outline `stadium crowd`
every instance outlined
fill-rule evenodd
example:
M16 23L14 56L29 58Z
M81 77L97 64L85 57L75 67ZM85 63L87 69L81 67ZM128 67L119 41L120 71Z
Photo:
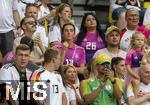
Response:
M85 13L82 19L80 27L77 27L76 22L73 18L73 4L74 0L62 0L63 3L57 6L53 6L51 0L0 0L0 50L2 55L0 73L0 105L150 105L150 14L150 0L110 0L111 18L116 21L111 23L106 29L107 30L102 31L98 17L93 12Z

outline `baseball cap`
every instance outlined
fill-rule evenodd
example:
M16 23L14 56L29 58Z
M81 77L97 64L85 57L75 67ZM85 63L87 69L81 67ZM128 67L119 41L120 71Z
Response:
M97 58L96 63L99 64L107 63L111 63L111 59L108 55L101 53L103 54L99 54L99 56Z
M110 25L112 26L108 27L105 33L105 35L107 35L111 33L112 31L116 31L120 33L120 32L119 28L113 25Z

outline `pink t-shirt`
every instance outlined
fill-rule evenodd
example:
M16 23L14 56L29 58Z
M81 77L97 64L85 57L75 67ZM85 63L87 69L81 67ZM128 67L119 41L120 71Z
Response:
M98 32L93 34L94 33L90 33L88 32L87 31L86 36L83 40L80 46L84 48L86 51L86 61L88 62L93 56L96 51L105 47L105 45L102 39L99 37Z
M13 51L11 51L7 53L4 57L2 63L3 65L10 61L14 60L14 56Z
M132 68L136 67L140 67L140 64L143 56L143 52L140 50L134 50L132 49L128 51L125 62L126 64L131 65Z
M81 47L75 44L74 44L72 48L69 48L67 49L64 61L64 64L72 64L76 67L79 67L80 65L81 64L85 64L86 63L85 60L85 52L84 48ZM61 50L63 50L62 44L59 44L55 46L57 48Z

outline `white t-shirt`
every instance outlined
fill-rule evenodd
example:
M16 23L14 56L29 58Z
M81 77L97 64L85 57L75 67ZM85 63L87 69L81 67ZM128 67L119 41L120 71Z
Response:
M142 83L140 83L140 91L145 92L150 92L150 83L147 85L146 85ZM127 90L127 97L129 97L134 96L133 89L131 85L130 84ZM150 105L150 102L147 102L147 101L141 104L142 105Z
M34 3L36 1L34 0L21 0L23 1L19 1L18 4L18 11L20 15L20 19L22 20L25 16L25 11L27 2L28 3ZM23 2L24 2L24 3L23 4Z
M48 47L48 39L46 35L46 33L44 27L40 26L37 26L37 28L33 35L32 36L33 41L35 37L38 36L41 38L42 43L44 47ZM24 35L20 37L17 37L14 41L13 48L13 52L15 52L16 48L20 43L21 38L24 36ZM40 58L43 54L39 47L36 47L35 50L37 51L34 51L30 54L33 55L36 53L37 58Z
M140 90L143 92L150 92L150 83L147 85L146 85L142 83L140 85ZM145 102L141 105L150 105L150 101L149 102Z
M16 10L17 10L17 4L18 6L17 2L18 4L17 0L0 0L0 33L4 33L9 32L9 31L14 29L15 25L14 19L13 16L13 11Z
M42 55L43 57L43 54L41 50L38 46L34 46L32 51L30 55L30 59L32 60L33 59L40 59L41 57ZM13 47L13 52L15 53L16 52L16 48L20 43L21 40L25 35L18 37L14 40ZM32 38L33 40L35 39L33 38Z
M19 84L20 78L19 73L16 68L12 63L7 63L9 64L6 64L1 68L0 73L0 84L3 83L7 83L5 84L11 85L14 92L16 95L17 88L20 88L17 86L21 86L21 84ZM32 73L32 71L28 70L27 68L26 71L26 76L28 81L29 79L29 78ZM16 104L19 105L18 101L16 101ZM18 93L19 95L19 90Z
M150 14L149 16L150 12L150 8L147 8L144 16L143 24L145 25L150 24Z
M25 4L20 1L19 0L18 6L18 10L20 17L21 21L25 16L25 12L26 4Z
M32 35L33 38L38 35L40 36L43 46L48 47L48 37L46 35L46 31L44 27L39 25L37 25L36 28L36 30L33 36Z
M132 35L135 31L136 30L128 30L126 27L126 30L122 37L120 41L120 49L122 49L122 50L127 52L128 51L132 48L131 47L130 43Z
M43 81L50 81L45 85L47 85L46 94L47 94L46 99L46 101L47 105L62 105L62 94L65 93L65 89L63 85L61 76L55 72L50 72L46 70L40 74L40 80Z
M94 58L96 58L100 55L98 54L104 53L102 54L107 54L107 55L111 57L109 58L117 57L121 57L125 59L126 57L126 52L120 49L119 48L119 52L115 54L114 54L110 52L109 52L107 48L102 48L104 49L101 49L95 52L94 56L92 57Z
M50 11L48 7L44 7L42 4L40 7L40 11L38 13L38 19L39 19L48 15L49 13L50 15Z
M74 100L76 100L76 95L74 89L71 88L67 86L66 89L67 94L68 98L69 103L70 102Z
M62 38L61 37L61 30L59 25L55 25L51 27L49 31L48 37L49 43L54 42L56 41L61 42ZM75 34L76 36L79 32L78 28L76 26L75 28Z
M18 72L16 68L12 63L7 63L9 64L6 64L3 66L2 67L0 70L0 80L5 80L3 81L7 80L5 81L10 80L20 80L20 77ZM30 76L31 74L33 72L27 69L26 70L26 76L28 81Z
M112 11L120 7L124 7L115 3L117 0L110 0L110 5L112 9Z
M125 7L126 9L133 8L138 9L136 10L141 10L140 7L141 7L140 2L140 0L137 0L137 6L135 6L127 5L127 4L124 6L117 4L116 3L117 0L110 0L110 4L112 11L113 11L118 8L121 7Z

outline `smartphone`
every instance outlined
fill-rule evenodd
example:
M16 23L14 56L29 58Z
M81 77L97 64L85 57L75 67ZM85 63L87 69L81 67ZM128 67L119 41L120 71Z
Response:
M104 70L107 71L107 70L111 70L110 64L105 64L104 66Z

